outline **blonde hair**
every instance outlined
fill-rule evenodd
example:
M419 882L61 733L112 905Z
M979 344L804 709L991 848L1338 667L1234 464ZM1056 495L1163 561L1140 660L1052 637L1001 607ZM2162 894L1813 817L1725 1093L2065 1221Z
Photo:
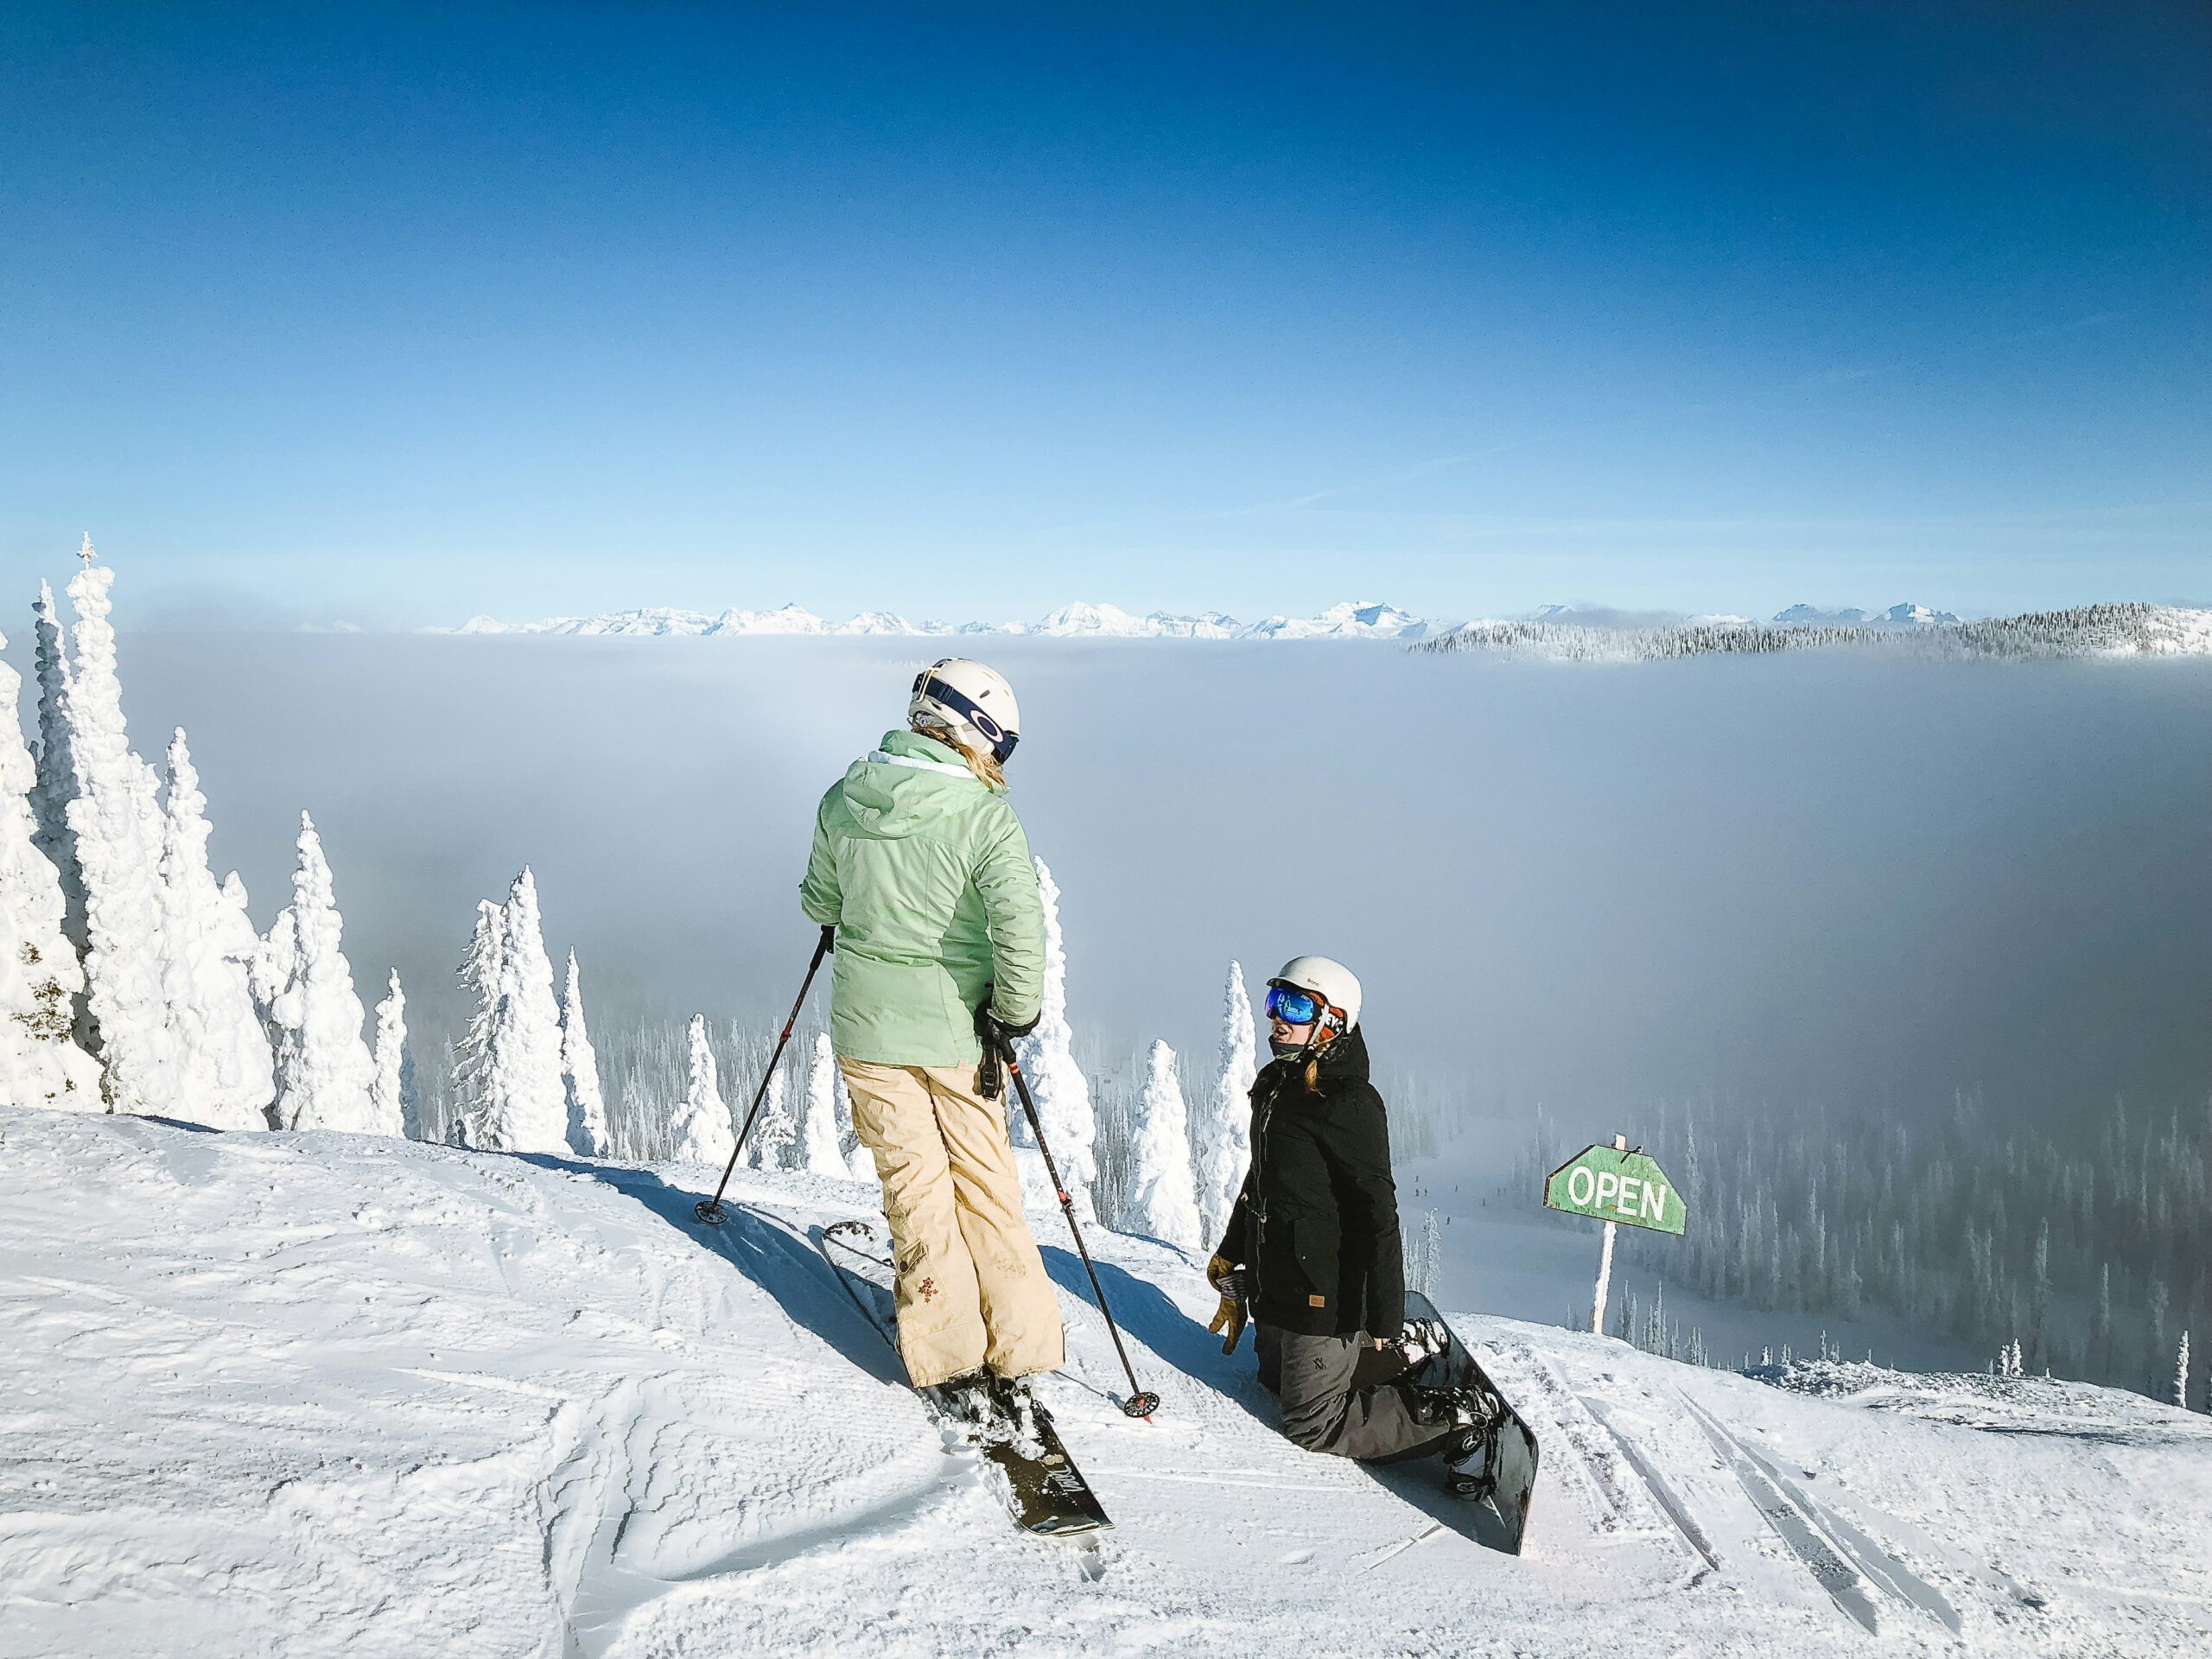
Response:
M918 714L910 720L910 729L918 734L948 746L959 753L972 773L988 788L1003 789L1007 785L1002 766L995 755L987 752L980 753L963 741L944 721Z

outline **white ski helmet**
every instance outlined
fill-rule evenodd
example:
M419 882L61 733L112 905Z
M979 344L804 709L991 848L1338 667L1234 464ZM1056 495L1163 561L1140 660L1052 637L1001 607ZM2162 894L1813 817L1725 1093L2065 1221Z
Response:
M1312 994L1341 1020L1328 1022L1337 1029L1346 1033L1357 1027L1362 1003L1362 987L1357 978L1340 963L1320 956L1300 956L1287 963L1267 983L1270 988L1279 986Z
M972 660L950 658L935 662L916 676L908 707L909 721L924 715L947 726L971 747L990 753L1002 765L1014 751L1019 737L1020 716L1014 692L1005 678L991 668Z

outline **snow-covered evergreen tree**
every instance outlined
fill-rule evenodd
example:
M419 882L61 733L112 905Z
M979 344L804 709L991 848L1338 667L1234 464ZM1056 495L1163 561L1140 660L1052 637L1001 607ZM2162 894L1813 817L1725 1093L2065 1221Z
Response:
M1045 913L1046 969L1039 1024L1029 1035L1016 1040L1015 1047L1056 1165L1079 1214L1092 1213L1092 1185L1096 1177L1094 1147L1096 1122L1088 1080L1074 1058L1066 997L1066 963L1059 915L1059 891L1042 858L1034 860ZM1030 1203L1056 1205L1039 1160L1022 1159L1025 1189ZM1017 1147L1033 1147L1033 1139L1008 1086L1007 1094Z
M1150 1046L1135 1139L1131 1223L1138 1230L1182 1249L1196 1249L1200 1244L1201 1224L1192 1176L1187 1109L1178 1074L1175 1052L1164 1041L1155 1040Z
M673 1160L712 1167L718 1171L727 1165L735 1141L729 1110L720 1093L716 1063L708 1039L705 1017L694 1015L689 1027L689 1084L673 1128Z
M544 947L534 876L526 867L512 885L505 906L482 902L470 950L458 974L475 1002L455 1073L455 1096L467 1145L481 1150L563 1154L569 1152L568 1086L563 1076L560 1013L553 994L551 966Z
M849 1165L841 1142L837 1094L838 1075L827 1033L817 1035L808 1074L799 1133L799 1167L815 1174L842 1179L849 1174Z
M1432 1208L1425 1211L1422 1226L1406 1252L1405 1282L1407 1288L1433 1298L1441 1265L1441 1243L1437 1211Z
M280 1128L397 1134L397 1121L387 1128L372 1115L370 1092L375 1065L363 1035L364 1014L342 947L342 919L336 906L332 875L311 817L302 811L292 902L273 927L264 958L280 977L267 1002L275 1054L276 1096L270 1119Z
M586 1158L605 1158L611 1154L611 1139L596 1056L588 1034L576 953L570 950L560 1013L562 1065L568 1107L568 1137L571 1150Z
M1250 1090L1258 1071L1256 1028L1240 963L1232 960L1226 976L1217 1071L1194 1140L1198 1160L1198 1189L1205 1242L1210 1245L1220 1239L1248 1171L1249 1159Z
M76 652L63 707L78 785L65 809L86 894L87 1004L103 1061L103 1086L111 1110L164 1114L179 1109L163 982L161 855L162 828L155 773L130 747L122 708L109 594L114 573L94 564L89 537L80 554L86 564L68 587L76 615Z
M64 902L62 929L80 963L88 946L82 879L67 806L78 792L78 772L71 744L67 699L71 675L66 651L66 634L50 586L42 580L35 612L35 664L39 690L36 724L39 736L35 785L30 792L30 806L37 825L35 844L55 868ZM81 988L73 992L79 1027L89 1027Z
M2188 1409L2189 1382L2190 1366L2190 1332L2184 1329L2180 1334L2174 1383L2174 1403L2182 1409Z
M540 905L533 873L527 864L511 887L507 905L507 964L512 985L512 1018L508 1034L517 1085L527 1092L529 1111L553 1136L552 1144L531 1146L529 1151L567 1151L567 1086L563 1076L560 1012L552 967L543 939Z
M419 1098L416 1098L410 1060L407 1051L404 1017L405 999L397 969L390 971L386 996L378 1002L374 1012L375 1031L369 1116L378 1132L421 1140L423 1136Z
M744 1163L748 1169L779 1170L797 1166L799 1147L799 1124L789 1097L786 1069L779 1064L770 1077L744 1150Z
M0 1099L11 1103L94 1111L103 1110L98 1065L73 1039L73 1009L83 984L81 965L64 931L66 900L56 867L39 847L40 830L33 804L36 773L16 719L20 679L13 667L0 660Z
M206 803L181 728L175 729L168 748L160 871L163 990L172 1077L168 1095L172 1110L187 1120L226 1129L266 1128L275 1093L272 1048L248 977L260 944L250 920L217 883L208 862Z
M455 1116L452 1128L457 1144L489 1150L506 1150L504 1099L495 1078L494 1033L502 1018L506 993L505 911L490 900L480 900L469 945L456 972L469 1013L468 1023L455 1046L451 1086Z

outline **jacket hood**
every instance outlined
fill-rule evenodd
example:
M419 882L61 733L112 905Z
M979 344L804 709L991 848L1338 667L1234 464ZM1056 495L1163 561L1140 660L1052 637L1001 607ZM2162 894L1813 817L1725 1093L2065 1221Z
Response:
M855 760L847 771L842 785L845 804L857 827L868 836L892 840L909 836L944 815L967 791L985 788L957 751L948 746L906 729L887 732L878 749Z

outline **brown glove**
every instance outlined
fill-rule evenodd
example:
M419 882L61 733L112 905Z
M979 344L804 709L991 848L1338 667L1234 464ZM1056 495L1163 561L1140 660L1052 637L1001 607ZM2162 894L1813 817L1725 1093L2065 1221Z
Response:
M1233 1353L1248 1321L1247 1306L1249 1292L1249 1273L1243 1268L1217 1255L1210 1260L1206 1275L1221 1297L1217 1311L1208 1328L1210 1332L1225 1332L1222 1351L1224 1355Z

